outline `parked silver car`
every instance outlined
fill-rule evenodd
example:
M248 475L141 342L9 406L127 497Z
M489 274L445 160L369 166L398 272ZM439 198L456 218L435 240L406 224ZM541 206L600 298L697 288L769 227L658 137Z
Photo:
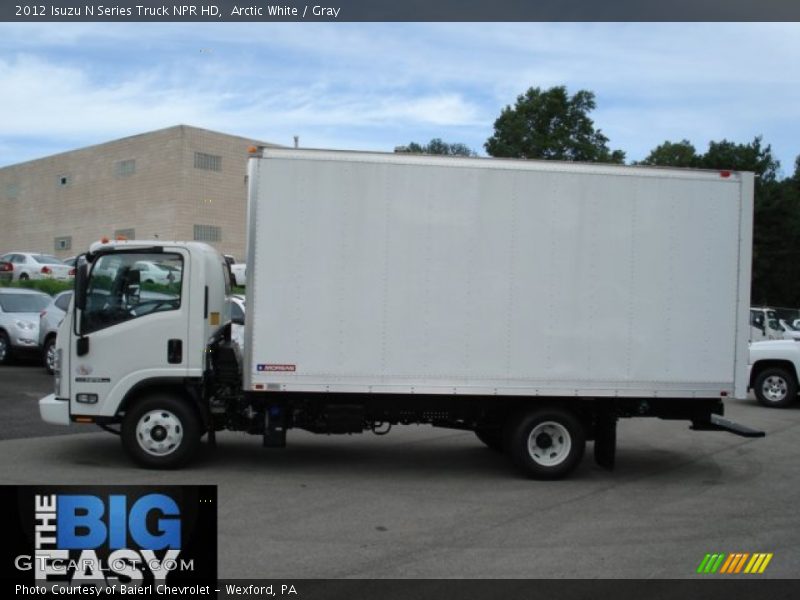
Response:
M54 369L55 353L55 345L57 332L69 306L73 294L73 290L67 290L56 295L44 310L40 313L39 332L39 344L42 350L43 363L48 372L52 375Z
M15 288L0 288L0 364L6 363L13 352L24 351L39 351L39 314L51 302L51 297L44 293L34 290Z

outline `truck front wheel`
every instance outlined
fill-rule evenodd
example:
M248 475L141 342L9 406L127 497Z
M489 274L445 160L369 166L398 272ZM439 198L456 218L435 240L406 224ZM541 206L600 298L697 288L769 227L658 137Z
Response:
M537 410L523 415L520 419L509 421L505 431L505 448L513 463L530 477L538 479L557 479L565 476L577 467L584 454L586 437L584 427L573 413L558 407Z
M755 381L754 388L754 392L758 402L764 406L782 408L791 404L797 396L797 383L793 375L781 368L767 368L759 373Z
M173 469L185 465L197 451L200 440L200 424L196 412L187 400L169 395L152 395L137 401L123 419L121 437L124 448L137 464L150 468Z

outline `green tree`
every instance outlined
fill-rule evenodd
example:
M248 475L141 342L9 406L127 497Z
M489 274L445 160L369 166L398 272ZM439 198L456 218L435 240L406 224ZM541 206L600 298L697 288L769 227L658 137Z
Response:
M707 152L701 157L699 166L708 169L725 169L754 172L756 176L753 237L753 255L751 285L751 299L754 304L769 304L777 306L800 306L800 282L796 275L796 262L800 247L797 240L798 206L793 200L787 181L779 182L777 178L780 167L779 161L774 158L770 145L763 146L762 138L758 136L749 144L738 144L724 139L719 142L710 142Z
M679 142L675 143L667 141L655 148L644 160L637 164L661 166L682 167L698 167L700 163L701 158L697 153L695 148L688 140L684 139Z
M624 163L625 154L620 150L611 151L608 146L608 139L587 115L596 107L594 93L582 89L570 97L565 86L557 86L546 90L531 88L517 98L515 107L506 106L494 123L494 133L484 145L489 155L496 157L529 158L592 162Z
M409 153L439 155L476 157L477 153L466 145L462 143L448 143L439 138L433 138L429 143L423 146L415 142L411 142L405 146L400 146L395 148L395 153Z
M762 146L762 136L757 136L750 144L737 144L724 139L719 142L710 141L708 151L701 157L699 166L709 169L727 169L753 172L758 176L757 185L762 186L776 181L780 165L778 160L774 158L770 145Z

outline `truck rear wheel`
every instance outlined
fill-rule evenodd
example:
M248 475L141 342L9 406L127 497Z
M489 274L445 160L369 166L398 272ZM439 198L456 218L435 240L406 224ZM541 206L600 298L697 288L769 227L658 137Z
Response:
M796 399L797 393L797 383L793 375L784 369L778 368L768 368L759 373L755 381L754 388L755 395L759 403L767 407L780 408L788 406Z
M138 465L150 468L173 469L185 465L196 453L200 440L200 424L196 411L185 399L169 395L153 395L142 399L134 404L123 419L121 437L124 448Z
M520 419L509 421L505 431L505 448L513 463L530 477L538 479L557 479L566 476L580 463L584 453L586 436L584 427L573 413L558 407L540 409L524 414Z

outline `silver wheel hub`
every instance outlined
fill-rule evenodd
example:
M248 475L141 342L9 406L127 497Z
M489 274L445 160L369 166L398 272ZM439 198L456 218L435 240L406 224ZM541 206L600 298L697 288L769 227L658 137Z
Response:
M54 370L55 362L55 344L49 344L47 348L46 357L47 366L51 371Z
M569 431L561 424L551 421L547 421L539 424L532 430L528 438L528 451L533 461L542 466L551 467L561 464L569 455L572 443Z
M164 410L152 410L143 415L139 420L136 427L136 435L138 443L143 450L153 456L165 456L171 454L180 446L184 433L181 421L171 412Z
M762 392L765 398L771 401L776 402L785 399L788 391L787 382L782 377L776 376L770 376L765 379L762 385Z
M0 336L0 361L4 360L6 356L7 352L7 345L6 341L4 337Z

